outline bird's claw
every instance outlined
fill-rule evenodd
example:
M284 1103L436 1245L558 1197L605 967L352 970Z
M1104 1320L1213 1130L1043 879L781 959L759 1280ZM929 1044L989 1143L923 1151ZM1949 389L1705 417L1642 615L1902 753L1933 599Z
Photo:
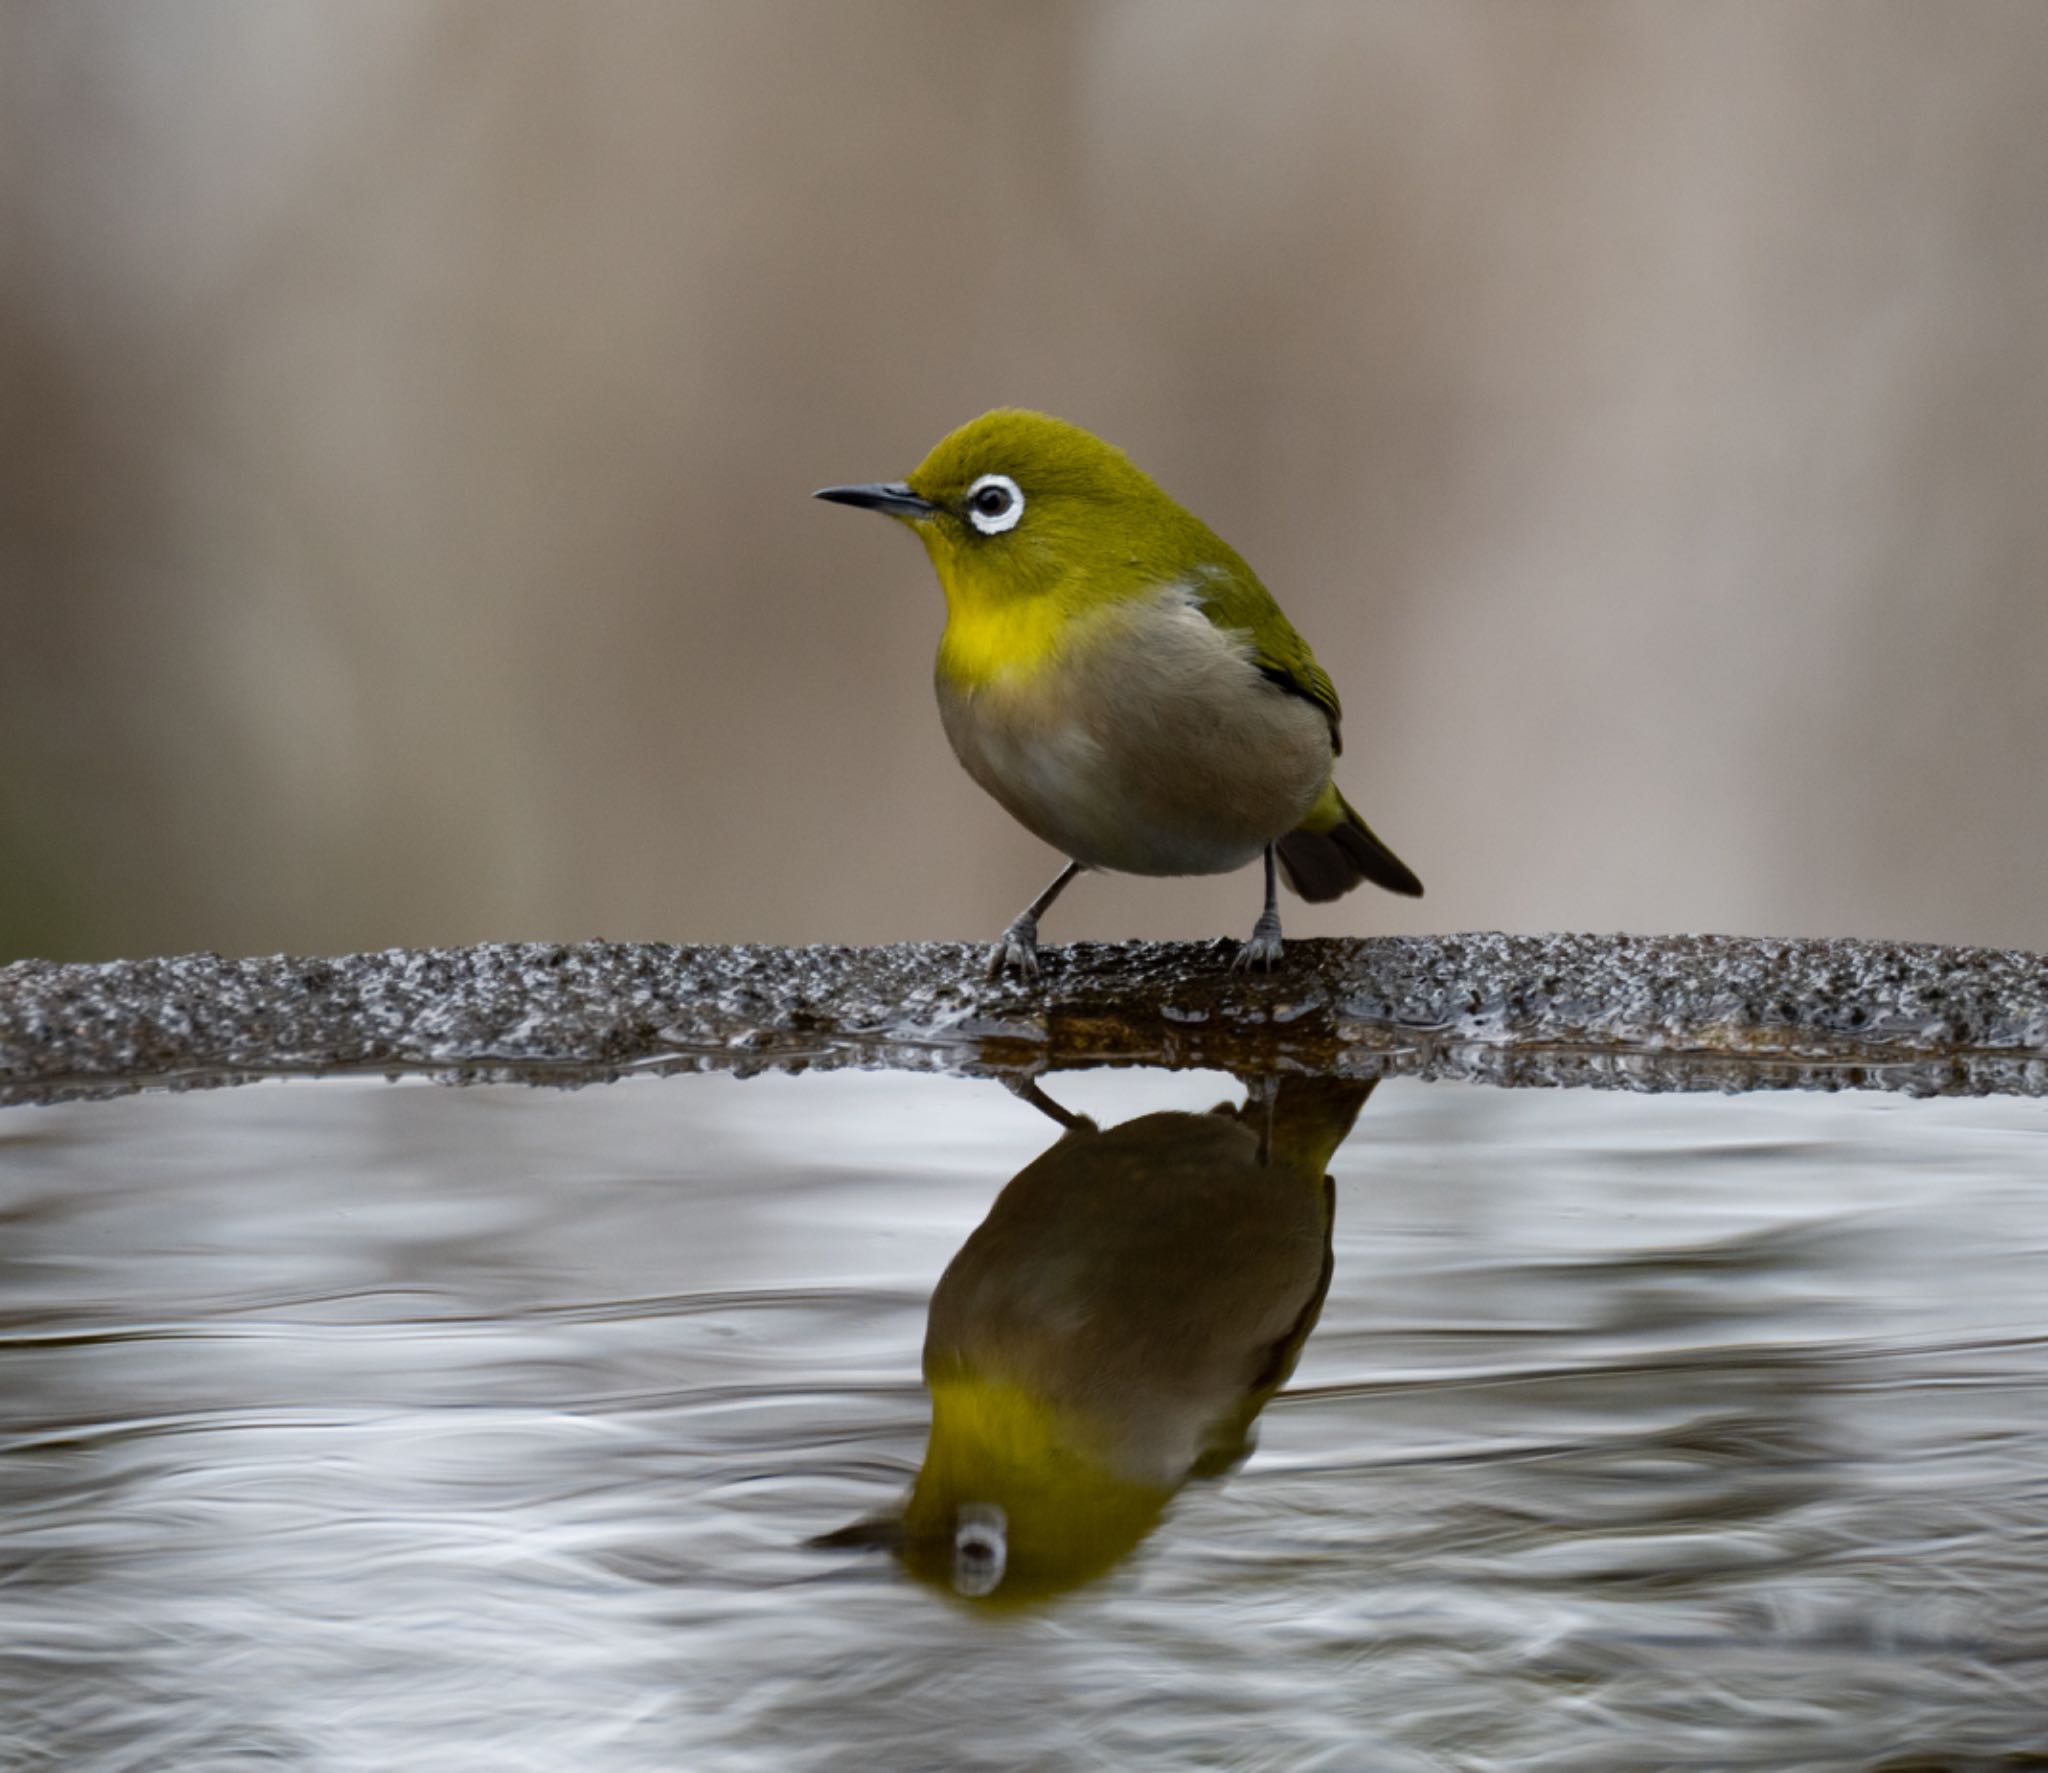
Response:
M1025 982L1035 981L1040 974L1035 920L1019 919L1010 926L989 950L986 959L985 977L998 980L1012 970Z
M1283 963L1284 951L1280 922L1276 914L1261 914L1251 935L1240 946L1231 963L1232 971L1273 971Z

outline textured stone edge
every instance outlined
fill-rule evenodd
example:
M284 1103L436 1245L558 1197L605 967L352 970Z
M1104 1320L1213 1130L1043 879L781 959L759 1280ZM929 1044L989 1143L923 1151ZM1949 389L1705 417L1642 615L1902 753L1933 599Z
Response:
M1674 1089L1877 1087L1925 1093L2048 1093L2048 957L2023 952L1855 941L1480 933L1290 943L1286 968L1268 979L1230 972L1231 944L1085 944L1047 952L1045 977L1031 986L982 980L979 949L944 943L875 948L679 947L660 944L490 944L447 950L390 950L329 958L185 956L88 964L19 961L0 968L0 1105L300 1074L363 1071L577 1084L643 1071L871 1065L1020 1077L1074 1065L1135 1063L1388 1072L1512 1084Z

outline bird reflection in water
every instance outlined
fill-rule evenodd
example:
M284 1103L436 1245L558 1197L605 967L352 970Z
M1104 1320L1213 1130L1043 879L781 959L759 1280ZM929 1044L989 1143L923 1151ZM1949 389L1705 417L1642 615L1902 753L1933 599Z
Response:
M923 1463L906 1500L813 1542L822 1547L887 1547L914 1577L972 1601L1000 1605L1039 1601L1100 1577L1141 1543L1186 1481L1226 1474L1250 1453L1254 1419L1287 1378L1320 1311L1330 1277L1334 1187L1325 1170L1374 1086L1370 1081L1295 1076L1254 1081L1244 1105L1150 1114L1104 1129L1059 1107L1033 1085L1020 1092L1067 1129L1057 1143L1017 1174L946 1269L931 1300L923 1360L933 1419Z

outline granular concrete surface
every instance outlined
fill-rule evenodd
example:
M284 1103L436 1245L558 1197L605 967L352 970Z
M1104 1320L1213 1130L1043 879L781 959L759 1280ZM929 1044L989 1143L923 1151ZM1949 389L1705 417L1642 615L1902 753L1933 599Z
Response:
M1050 1070L1100 1064L1206 1065L1252 1073L1291 1069L1653 1089L1872 1087L1924 1093L2048 1093L2048 957L2024 952L1856 941L1481 933L1295 942L1271 977L1231 971L1232 944L1084 944L1046 951L1044 976L1030 984L984 979L982 949L948 943L862 948L695 947L597 942L230 959L214 953L90 964L22 960L0 968L0 1102L30 1102L311 1073L363 1071L576 1085L639 1070L892 1066L1027 1079Z

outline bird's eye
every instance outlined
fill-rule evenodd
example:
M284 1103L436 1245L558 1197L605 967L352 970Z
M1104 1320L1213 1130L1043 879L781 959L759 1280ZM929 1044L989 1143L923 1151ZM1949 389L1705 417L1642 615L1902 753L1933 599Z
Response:
M1007 1522L1004 1510L995 1505L969 1503L959 1510L954 1549L954 1585L956 1592L971 1598L989 1594L1001 1583L1007 1561Z
M1014 527L1023 514L1025 500L1016 482L1006 475L988 474L977 479L969 489L966 502L969 519L976 530L985 535L997 534Z

